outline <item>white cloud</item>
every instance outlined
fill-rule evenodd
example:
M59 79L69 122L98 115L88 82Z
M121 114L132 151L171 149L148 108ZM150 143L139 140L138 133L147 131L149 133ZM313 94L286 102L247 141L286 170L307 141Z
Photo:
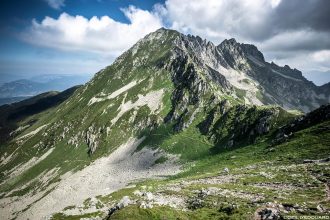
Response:
M300 0L212 0L205 1L195 0L167 0L162 8L159 6L155 9L160 11L172 28L185 32L196 34L207 38L211 37L216 41L221 42L223 38L234 37L239 40L243 40L261 42L283 32L291 32L305 30L320 32L324 31L327 32L330 30L330 25L324 20L329 16L326 7L326 1L314 0L316 1L308 1L302 5Z
M271 4L273 8L277 7L281 2L281 0L271 0Z
M161 20L157 14L130 6L130 7L122 10L125 15L129 20L128 24L113 20L111 17L105 16L99 18L94 16L90 19L80 16L72 16L66 13L63 13L56 19L49 17L44 18L41 22L33 20L31 28L23 33L21 37L30 43L41 46L65 50L72 51L81 51L95 52L105 54L118 55L131 46L138 40L150 32L154 31L162 26Z
M65 6L65 0L45 0L48 4L49 6L57 10L58 10Z
M258 30L264 30L265 22L269 13L273 8L271 0L255 0L251 1L237 0L233 0L229 1L225 0L209 0L206 5L205 1L195 0L167 0L164 7L167 11L166 15L168 20L170 20L173 28L181 31L201 35L199 36L210 38L218 43L222 41L224 38L235 37L239 39L247 39L256 36L265 35Z
M322 51L318 51L313 54L312 53L312 57L316 62L323 63L328 63L330 60L330 50L320 50Z

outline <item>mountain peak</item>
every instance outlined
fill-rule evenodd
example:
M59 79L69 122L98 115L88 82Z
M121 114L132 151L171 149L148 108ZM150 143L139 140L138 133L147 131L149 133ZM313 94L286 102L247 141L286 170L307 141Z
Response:
M241 44L241 46L247 55L251 56L260 60L264 62L265 60L263 55L258 49L255 45L249 44Z
M162 27L155 31L148 34L143 38L139 41L150 41L159 39L163 39L163 40L168 37L174 35L179 35L180 33L175 30L169 29Z
M232 39L226 39L221 43L218 46L218 48L220 48L223 50L231 51L231 53L237 53L243 56L251 56L261 61L265 61L264 58L263 54L261 53L255 45L250 44L238 43L235 38L230 38Z
M151 35L164 34L175 33L179 34L179 32L175 30L163 27L160 28L155 31L148 34L147 36Z
M307 112L328 101L328 89L316 90L316 86L307 81L298 70L292 69L288 66L281 67L273 63L266 62L263 55L255 45L240 43L234 38L224 40L223 42L216 46L211 42L198 36L190 35L185 35L174 30L164 28L160 28L154 32L150 33L131 48L127 58L123 56L118 59L125 67L131 65L133 69L149 67L155 64L159 68L174 71L173 69L180 69L181 72L189 66L193 72L198 72L204 76L194 75L193 79L198 81L202 79L205 84L215 83L219 88L220 93L223 92L231 93L245 103L258 105L277 104L287 109L297 109ZM294 92L289 88L296 87ZM307 92L310 89L316 92ZM130 58L133 62L127 62ZM319 101L310 101L312 100L321 100Z
M170 29L163 27L160 28L150 34L154 34L153 33L155 34L164 33L175 31L175 30Z
M235 38L229 38L231 39L226 39L221 43L233 45L237 44L237 42Z

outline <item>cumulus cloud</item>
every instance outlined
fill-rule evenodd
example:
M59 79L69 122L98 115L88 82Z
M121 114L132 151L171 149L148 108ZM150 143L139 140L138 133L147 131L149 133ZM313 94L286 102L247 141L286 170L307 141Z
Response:
M48 4L49 6L57 10L58 10L65 6L65 0L45 0Z
M307 0L303 2L299 0L255 0L251 1L247 0L208 0L207 3L197 0L167 0L163 6L166 11L167 19L171 21L173 28L188 32L198 33L207 37L209 35L214 38L219 37L233 37L252 41L261 42L284 32L291 32L304 30L315 31L330 31L330 1L322 0Z
M226 38L234 36L243 38L261 38L268 34L268 31L265 31L267 25L265 21L269 13L276 4L268 0L256 0L252 1L236 0L227 1L225 0L210 0L206 3L198 0L167 0L164 6L167 11L167 18L172 21L172 27L186 32L192 32L206 37L210 36L216 40L219 38Z
M133 6L121 10L130 22L127 24L113 20L111 17L105 16L99 18L95 16L90 19L80 16L73 16L66 13L63 13L56 19L49 17L44 18L41 22L33 20L32 25L29 30L26 31L20 36L26 41L33 44L58 49L74 51L80 50L84 51L100 53L117 55L130 47L138 40L150 32L154 31L162 26L161 20L158 15L151 12L139 9Z

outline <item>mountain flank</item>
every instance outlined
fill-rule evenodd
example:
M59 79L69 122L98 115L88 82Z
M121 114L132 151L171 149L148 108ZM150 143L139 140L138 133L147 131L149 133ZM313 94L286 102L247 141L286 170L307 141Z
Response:
M197 36L185 35L175 31L162 28L146 36L116 59L113 64L101 70L86 84L73 90L61 103L41 112L33 112L20 120L19 125L26 125L31 119L36 119L30 127L24 127L0 145L1 160L0 171L0 214L5 219L40 219L44 218L59 219L87 218L92 219L199 219L244 219L248 218L265 219L267 215L277 220L291 214L306 215L329 214L329 162L324 159L329 157L329 84L319 87L306 80L298 70L266 62L261 52L254 45L242 44L231 38L216 45ZM322 162L303 163L307 160Z

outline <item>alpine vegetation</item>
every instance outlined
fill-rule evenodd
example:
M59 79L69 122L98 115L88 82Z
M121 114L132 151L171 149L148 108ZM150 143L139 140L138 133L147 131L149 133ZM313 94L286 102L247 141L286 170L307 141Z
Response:
M34 98L9 106L0 107L0 130L2 139L0 149L0 219L258 219L281 219L290 216L330 216L330 83L318 87L303 77L299 70L267 62L255 45L239 43L234 39L225 40L218 45L197 36L185 35L173 30L162 28L147 35L118 57L113 64L101 70L86 84L58 94ZM39 102L48 103L47 107L40 109Z

